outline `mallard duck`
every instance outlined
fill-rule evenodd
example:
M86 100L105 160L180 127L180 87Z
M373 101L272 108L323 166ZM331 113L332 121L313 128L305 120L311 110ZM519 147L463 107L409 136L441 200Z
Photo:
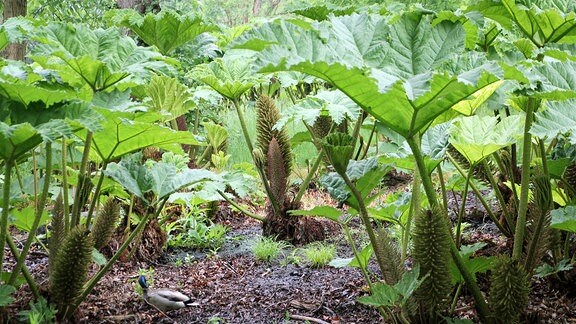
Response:
M178 309L190 306L194 305L193 304L192 300L187 296L177 291L169 289L149 289L145 276L139 276L138 282L142 288L143 295L142 296L145 301L163 312L166 311Z

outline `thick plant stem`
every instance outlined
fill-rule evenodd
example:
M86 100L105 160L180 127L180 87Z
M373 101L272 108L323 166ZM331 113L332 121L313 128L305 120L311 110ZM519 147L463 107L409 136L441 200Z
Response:
M362 264L361 262L360 253L350 231L348 224L346 222L342 224L342 228L351 247L354 256L359 263L360 267L359 267L366 282L370 290L370 291L374 291L373 288L373 284L367 269L367 264ZM388 314L387 309L384 309L384 307L378 307L379 312L384 318L388 316L393 316Z
M239 205L235 202L227 197L225 193L220 190L217 190L221 197L229 203L243 214L249 217L257 220L263 222L265 221L265 218L259 215L250 212L246 210Z
M454 241L450 239L450 251L453 260L475 300L476 309L480 318L483 323L492 323L493 321L489 308L473 276L469 271L463 261ZM411 149L417 164L427 198L431 208L438 206L438 202L437 197L432 180L427 171L420 145L420 140L417 134L416 136L406 139Z
M530 97L527 102L526 109L526 116L525 120L522 163L520 197L514 239L512 258L516 260L520 260L523 248L526 224L526 217L528 205L530 177L530 167L532 143L532 138L529 132L532 125L535 109L536 111L536 99Z
M249 150L252 155L252 153L254 148L247 128L243 112L239 102L238 99L233 99L232 102L236 110L239 120L244 137Z
M304 180L300 186L299 190L294 200L294 203L297 204L300 202L307 189L311 181L319 167L322 161L322 159L324 155L324 151L322 150L321 149L314 163L310 169L309 172Z
M83 187L83 183L80 183L80 179L82 178L86 179L82 181L88 181L88 177L80 177L85 176L89 161L89 154L91 146L93 136L92 132L88 131L86 138L85 143L82 159L79 170L79 180L76 187L74 203L72 209L72 217L70 223L70 228L74 227L80 223L80 212L81 208L80 204Z
M14 285L19 274L22 268L28 253L29 248L34 240L42 215L44 211L48 194L50 183L50 179L52 172L52 146L51 142L46 142L46 158L45 156L46 165L44 181L40 199L36 201L35 212L35 216L26 241L20 253L20 256L17 260L17 262L13 269L8 282L9 285Z
M444 177L441 165L443 163L439 163L437 167L436 168L441 188L443 207L444 210L447 210L448 202L447 192L445 184Z
M384 260L383 257L386 254L382 251L384 250L381 244L381 241L377 240L375 232L372 226L366 206L360 192L352 182L346 173L339 173L346 183L352 193L356 199L358 203L359 211L360 216L364 224L366 230L369 237L370 242L375 252L377 262L382 272L384 272L386 268L386 262L389 260Z
M471 183L472 173L473 172L468 172L461 199L461 209L459 210L456 231L455 243L457 248L459 248L461 244L461 226L463 218L465 211L467 197L469 184ZM475 166L476 165L472 165L470 169L472 170Z
M41 298L37 284L32 276L24 263L21 270L27 283L28 283L30 289L35 299ZM6 238L6 242L8 245L12 254L13 254L14 258L19 259L20 255L11 235L10 236L9 232Z
M96 205L99 200L99 197L103 182L104 178L105 178L104 171L107 167L107 163L105 162L104 162L101 168L99 180L94 190L94 195L92 200L90 204L89 210L86 221L86 227L89 228L90 226L91 220L92 220Z
M62 170L61 169L62 175L62 193L61 191L63 203L64 219L64 232L67 233L70 228L69 209L68 190L68 184L67 167L66 156L67 156L66 152L67 150L66 139L62 137L62 145L61 150L62 158L61 162Z
M11 172L14 165L14 161L9 159L5 161L4 179L3 188L3 196L2 215L0 221L0 273L2 272L4 263L4 248L8 232L8 218L10 203Z
M421 178L417 168L415 168L413 178L411 204L410 203L409 211L402 235L402 243L401 258L402 262L406 261L408 254L408 247L410 240L410 236L414 215L420 211L421 207L421 201L420 197L421 191Z

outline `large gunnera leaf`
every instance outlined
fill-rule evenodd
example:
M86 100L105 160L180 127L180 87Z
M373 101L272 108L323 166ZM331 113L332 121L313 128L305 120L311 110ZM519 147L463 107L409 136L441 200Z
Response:
M138 46L133 39L127 36L122 36L117 28L101 29L92 30L85 25L72 25L59 23L39 28L29 36L36 44L32 49L32 58L43 67L55 70L59 74L63 81L79 88L87 84L93 91L99 91L115 86L121 90L144 83L157 71L169 72L170 68L164 61L164 57L150 48Z
M125 9L112 11L109 15L113 22L118 25L129 28L145 43L150 46L156 46L162 54L167 55L180 46L195 39L199 35L205 32L218 31L218 27L214 25L206 23L199 17L192 15L181 15L174 11L170 10L163 10L157 14L150 13L144 16L131 9Z
M487 64L455 75L442 70L443 65L458 55L464 55L464 30L460 24L445 21L433 26L427 18L417 15L405 15L389 28L390 40L386 40L380 33L388 31L383 18L368 18L365 14L341 17L334 17L312 29L303 28L285 21L268 23L245 37L245 42L239 41L237 46L260 51L256 64L261 72L296 71L307 73L327 81L347 95L362 108L388 127L404 137L411 137L427 129L438 116L485 87L496 83L503 74L500 67L494 64Z
M552 8L544 10L534 6L530 8L517 4L515 0L503 0L499 2L488 0L474 6L475 9L483 13L485 16L494 20L501 24L506 29L511 29L511 22L514 22L518 27L536 46L541 47L550 43L572 43L576 42L576 13L572 12L565 13L556 8Z
M455 120L452 126L450 142L460 153L466 157L471 164L475 164L501 148L508 146L514 143L523 135L522 126L522 121L520 116L510 116L499 121L498 118L491 116L473 116L469 117L462 117Z

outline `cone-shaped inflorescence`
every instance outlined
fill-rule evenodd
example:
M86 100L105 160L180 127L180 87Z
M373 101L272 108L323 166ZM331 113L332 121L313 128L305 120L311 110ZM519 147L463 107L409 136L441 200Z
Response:
M312 127L311 128L313 132L315 137L319 139L323 139L325 136L329 134L333 126L333 122L332 118L328 115L321 115L316 118L316 119Z
M284 204L285 197L288 180L292 167L292 159L290 143L287 133L284 129L279 130L274 128L280 117L280 113L273 100L263 94L259 98L256 105L257 109L257 133L258 147L266 158L264 165L267 178L269 182L273 197L269 197L274 200L280 205Z
M104 204L100 210L99 214L95 221L91 234L93 238L94 242L94 246L96 249L100 249L108 244L114 232L117 221L120 215L120 206L118 202L113 198L109 198Z
M283 203L285 198L287 187L287 181L289 176L286 172L285 164L283 162L281 149L278 142L274 136L269 144L269 148L267 154L267 174L270 185L271 190L275 200L280 203Z
M576 161L572 161L568 166L565 171L563 175L563 179L574 189L576 190Z
M279 130L274 128L274 127L280 118L280 113L272 99L264 95L259 97L256 105L257 109L257 136L258 146L267 157L271 140L275 138L280 149L282 159L286 174L290 174L292 167L292 160L291 149L288 135L284 129Z
M378 240L381 241L381 245L382 249L375 249L374 253L380 253L384 254L379 259L387 260L385 269L382 269L383 272L382 275L384 279L387 284L392 285L396 284L401 278L405 271L404 264L402 263L400 254L396 244L390 236L385 228L380 228L378 231Z
M63 242L66 235L63 204L62 195L60 194L55 201L54 206L52 211L51 226L51 236L49 242L49 268L52 269L55 258Z
M525 308L529 300L529 286L527 274L524 269L519 263L505 255L498 258L492 271L490 293L490 303L495 317L502 323L518 323L519 317Z
M420 269L421 276L427 276L419 288L416 292L416 296L422 308L432 320L447 304L448 296L451 290L451 278L449 266L450 254L450 244L451 236L445 216L439 208L422 211L416 215L413 239L413 254L415 261L420 265Z
M50 291L51 301L57 305L59 309L59 314L66 316L67 307L72 305L82 292L82 288L85 283L91 259L91 254L93 243L91 236L87 230L82 226L77 226L69 232L56 255L54 261L53 266L50 270Z

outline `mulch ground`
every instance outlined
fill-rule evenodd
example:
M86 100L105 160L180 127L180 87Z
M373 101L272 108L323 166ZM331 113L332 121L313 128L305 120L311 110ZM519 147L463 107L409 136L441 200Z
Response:
M261 234L260 224L250 219L232 214L221 220L231 228L228 243L216 254L193 251L169 251L156 262L133 262L117 263L100 282L82 305L75 317L75 322L82 323L305 323L381 323L382 319L377 311L356 301L357 297L367 295L367 288L360 271L355 268L312 268L304 264L295 264L282 260L271 263L258 262L242 242ZM576 323L576 281L561 282L552 276L533 281L530 305L523 319L524 323ZM195 302L194 306L164 314L146 304L137 293L136 284L138 274L141 269L153 269L153 287L174 288L188 294ZM497 253L505 248L506 240L494 235L493 230L482 231L491 226L476 226L470 229L469 240L487 242L487 250L479 253ZM36 247L26 264L43 289L47 289L47 256ZM24 284L16 294L16 302L6 308L12 322L16 322L15 313L26 308L32 296ZM456 317L476 320L471 297L464 290L456 306ZM338 257L352 257L347 242L336 235L332 240L338 247ZM487 292L487 281L480 276L479 283L486 282L482 289ZM14 260L8 259L5 269L11 269Z

